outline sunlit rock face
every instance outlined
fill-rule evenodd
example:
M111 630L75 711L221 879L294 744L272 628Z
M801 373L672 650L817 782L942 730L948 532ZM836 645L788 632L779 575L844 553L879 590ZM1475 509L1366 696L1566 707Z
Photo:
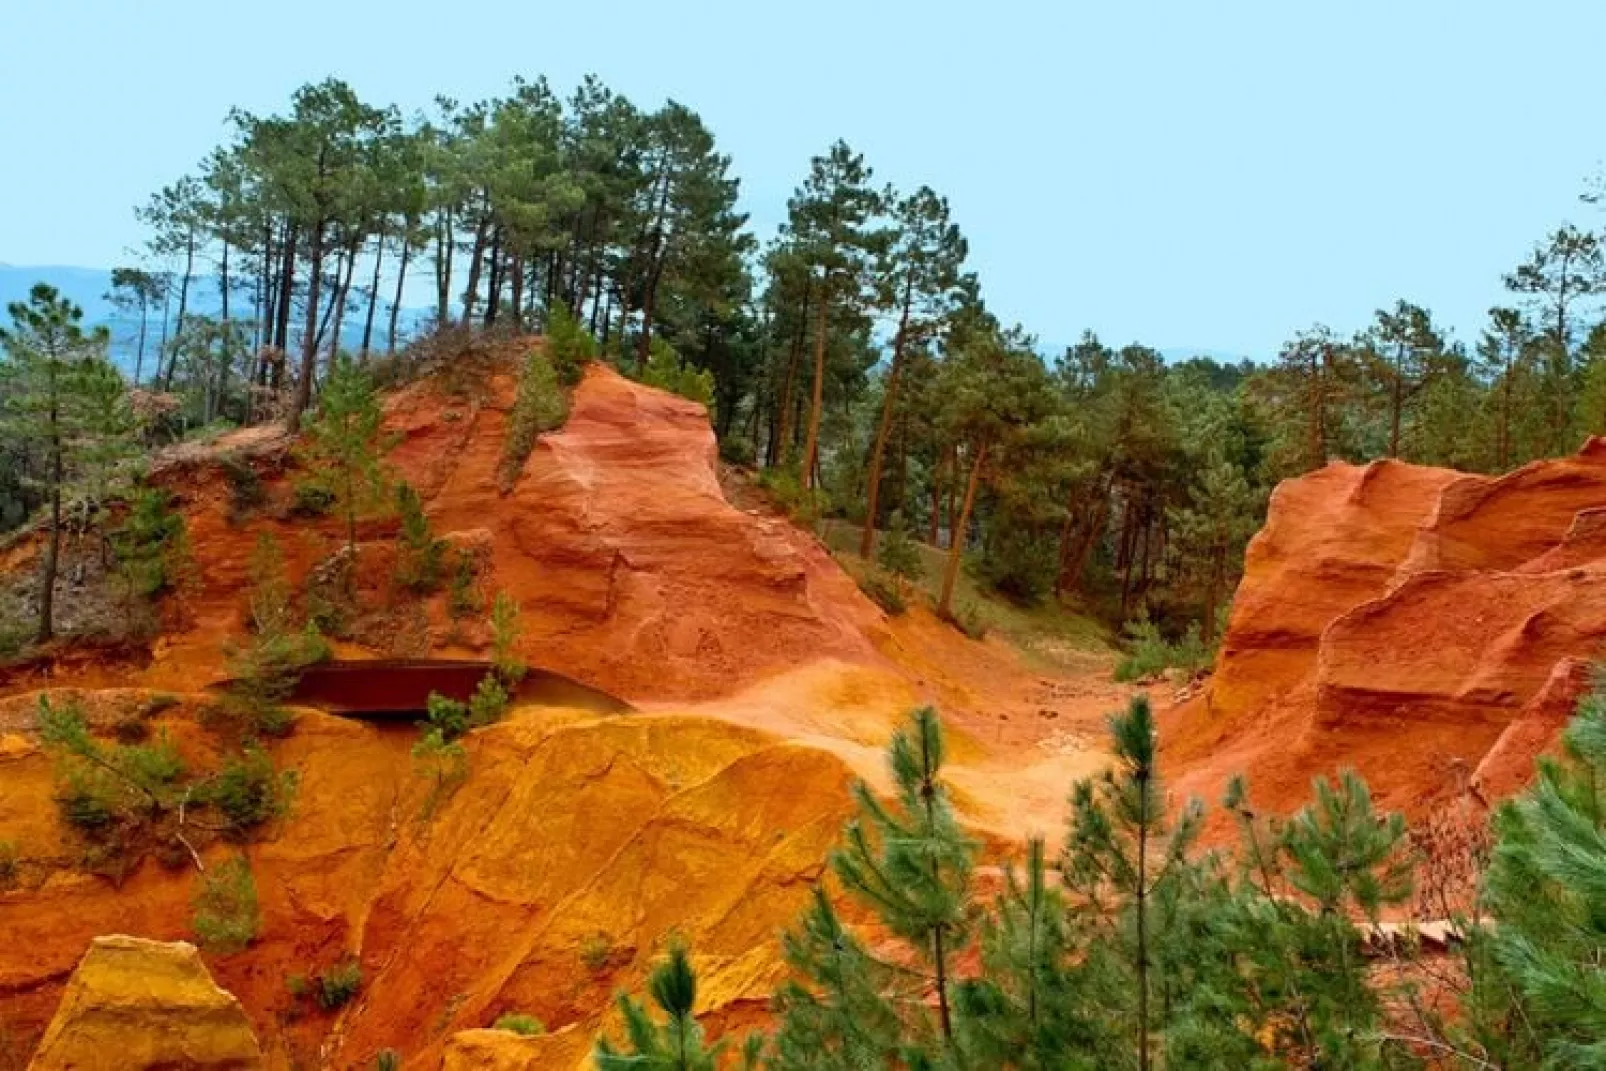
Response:
M1606 441L1593 440L1576 456L1537 462L1503 476L1489 478L1383 460L1363 467L1335 463L1277 488L1264 530L1253 540L1214 678L1205 692L1169 717L1164 742L1179 788L1213 799L1232 772L1245 771L1262 805L1286 809L1308 798L1310 778L1351 766L1364 774L1384 805L1418 817L1465 793L1493 798L1521 788L1537 754L1552 745L1582 688L1606 630Z
M177 1071L244 1071L265 1066L249 1020L237 999L215 984L194 946L181 942L169 943L124 936L96 937L67 984L59 1007L29 1067L31 1071Z

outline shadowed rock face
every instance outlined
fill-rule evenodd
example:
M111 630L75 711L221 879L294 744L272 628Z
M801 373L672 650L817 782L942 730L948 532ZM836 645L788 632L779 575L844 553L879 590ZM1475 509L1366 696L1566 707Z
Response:
M264 1066L250 1023L236 998L216 985L192 944L159 942L123 936L97 937L70 979L59 1007L29 1067L31 1071L156 1071L244 1071Z
M1594 439L1576 456L1534 463L1499 478L1380 461L1364 467L1334 464L1277 488L1265 528L1252 543L1215 676L1205 693L1171 715L1163 739L1181 788L1213 798L1232 771L1244 770L1263 805L1283 809L1304 800L1311 777L1351 765L1367 777L1383 804L1419 816L1466 789L1492 796L1510 793L1526 782L1534 756L1553 743L1587 677L1583 667L1606 639L1606 443Z

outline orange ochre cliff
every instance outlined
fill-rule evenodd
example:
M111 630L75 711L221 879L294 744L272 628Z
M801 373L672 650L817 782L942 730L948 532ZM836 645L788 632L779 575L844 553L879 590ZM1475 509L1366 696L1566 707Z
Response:
M118 882L82 870L80 845L58 815L52 766L34 731L40 693L76 698L96 731L108 732L167 692L155 721L198 766L216 757L217 740L199 721L243 628L250 560L260 532L274 532L298 588L342 552L339 520L294 518L286 507L296 461L282 432L253 427L206 448L176 447L154 469L184 509L197 576L166 604L151 645L60 646L0 675L0 836L17 858L0 896L0 1067L368 1067L389 1048L413 1068L583 1068L619 989L635 989L673 935L689 942L700 977L699 1012L715 1034L764 1021L767 996L785 972L777 934L795 918L848 814L853 779L885 785L881 748L909 707L934 702L947 722L955 800L996 863L1032 834L1060 831L1070 784L1102 767L1103 718L1133 691L1110 682L1107 661L1071 679L1027 665L1002 641L971 642L921 609L889 621L813 538L764 508L741 509L724 490L705 410L593 366L575 392L566 426L540 439L519 473L499 472L520 341L473 376L432 374L387 397L388 464L421 492L433 530L479 561L479 591L505 591L521 604L525 659L630 702L630 714L521 700L500 723L467 734L468 778L441 801L410 755L416 730L299 710L292 734L270 744L274 762L300 777L292 813L248 848L263 915L259 938L235 955L203 955L188 945L196 872L191 860L146 858ZM1280 486L1249 558L1215 674L1201 694L1160 715L1172 795L1216 798L1231 772L1245 771L1263 809L1302 804L1312 776L1352 765L1368 777L1384 805L1420 817L1453 800L1506 795L1525 783L1534 756L1555 743L1606 626L1606 443L1494 479L1390 462L1331 466ZM359 613L342 657L484 655L488 629L453 618L442 594L423 600L394 591L395 520L360 525ZM356 962L363 980L354 1001L329 1012L291 994L286 980ZM226 453L252 467L266 501L243 515L220 460ZM509 1011L536 1016L547 1031L534 1039L488 1028ZM37 547L25 537L0 556L0 570L31 569ZM219 842L202 848L210 866L237 849Z
M119 882L81 869L82 846L58 816L52 767L33 726L40 693L78 699L92 728L106 733L166 692L154 721L202 769L219 746L199 719L244 627L250 558L260 531L276 534L295 585L339 554L345 535L337 518L292 518L285 507L296 462L280 432L248 428L209 448L177 447L154 468L184 510L197 576L165 605L158 638L147 648L62 646L0 675L0 836L18 859L0 898L0 1067L365 1067L392 1048L412 1067L588 1067L594 1035L611 1024L613 994L636 988L673 935L689 942L699 974L699 1011L715 1033L763 1021L767 997L784 973L778 934L796 918L850 810L853 778L884 784L883 745L910 706L936 703L948 724L954 791L973 830L1001 853L1028 834L1060 829L1068 785L1100 767L1101 721L1130 691L1099 679L1067 682L1028 668L1002 641L971 642L921 609L888 621L814 538L764 509L733 506L721 486L714 439L703 407L593 367L575 392L566 426L540 439L519 474L498 479L517 345L474 381L426 376L386 398L390 467L420 490L434 531L481 560L480 591L506 591L520 603L526 660L631 702L632 714L517 702L503 721L466 735L468 778L437 806L410 753L417 730L300 710L291 734L268 745L275 763L300 777L291 814L247 849L260 898L261 933L245 952L212 956L188 948L197 872L189 860L146 858ZM401 598L391 589L396 525L394 520L359 525L361 612L341 657L485 655L488 629L450 618L443 595ZM348 1005L325 1012L286 986L351 958L361 967L362 989ZM241 517L219 459L227 452L258 472L267 502ZM508 1011L536 1016L548 1032L537 1039L486 1029ZM36 547L24 538L0 557L0 570L31 569ZM209 867L237 849L221 841L201 849Z
M1483 477L1383 460L1361 467L1336 463L1276 488L1265 527L1252 542L1215 673L1202 693L1165 715L1162 739L1175 793L1215 800L1231 774L1244 771L1260 807L1285 811L1308 799L1310 778L1352 766L1365 776L1382 805L1418 819L1469 796L1483 804L1510 794L1528 782L1536 755L1553 746L1583 687L1606 630L1606 440L1591 440L1578 455L1533 463L1501 477Z

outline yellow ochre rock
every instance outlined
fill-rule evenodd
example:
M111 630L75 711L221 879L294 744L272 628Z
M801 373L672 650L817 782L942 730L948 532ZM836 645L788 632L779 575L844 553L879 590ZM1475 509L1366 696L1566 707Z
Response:
M255 1069L263 1066L260 1048L241 1005L231 994L216 985L194 946L115 935L96 938L72 975L58 1009L29 1067L30 1071L173 1069Z

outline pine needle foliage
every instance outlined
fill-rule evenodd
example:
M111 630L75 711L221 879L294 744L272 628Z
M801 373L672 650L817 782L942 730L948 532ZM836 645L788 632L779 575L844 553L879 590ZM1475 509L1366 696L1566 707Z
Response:
M300 458L310 474L308 485L329 495L346 523L348 553L354 557L357 550L356 527L358 518L384 500L389 482L382 462L383 446L381 442L383 411L373 383L366 370L343 354L335 359L319 398L316 414L306 423Z
M1601 966L1606 950L1606 687L1598 681L1565 734L1563 755L1539 760L1537 781L1526 793L1500 807L1495 824L1497 839L1486 878L1485 902L1496 923L1481 935L1485 971L1474 986L1474 1033L1503 1066L1590 1067L1606 1065L1606 973Z
M929 969L938 1009L938 1028L944 1045L952 1042L951 988L953 959L970 939L971 875L976 846L959 827L940 773L945 752L941 726L934 708L914 710L905 726L893 734L887 757L895 788L894 801L885 804L861 781L853 790L860 814L846 826L843 846L831 855L831 868L847 893L873 910L890 932L912 943Z
M432 593L440 587L445 569L445 556L449 545L434 535L424 510L422 500L414 487L406 481L399 481L396 486L396 509L400 523L396 580L404 587L418 594Z
M225 955L242 951L250 945L260 933L262 921L255 881L248 861L242 854L231 858L200 875L193 903L192 927L203 948L213 953Z
M658 1023L644 1005L621 993L616 1004L624 1020L627 1041L618 1049L606 1036L598 1040L595 1057L599 1071L714 1071L725 1046L721 1043L706 1045L703 1033L693 1014L696 1001L697 979L684 946L672 946L667 958L652 970L647 987L652 1000L664 1019Z

